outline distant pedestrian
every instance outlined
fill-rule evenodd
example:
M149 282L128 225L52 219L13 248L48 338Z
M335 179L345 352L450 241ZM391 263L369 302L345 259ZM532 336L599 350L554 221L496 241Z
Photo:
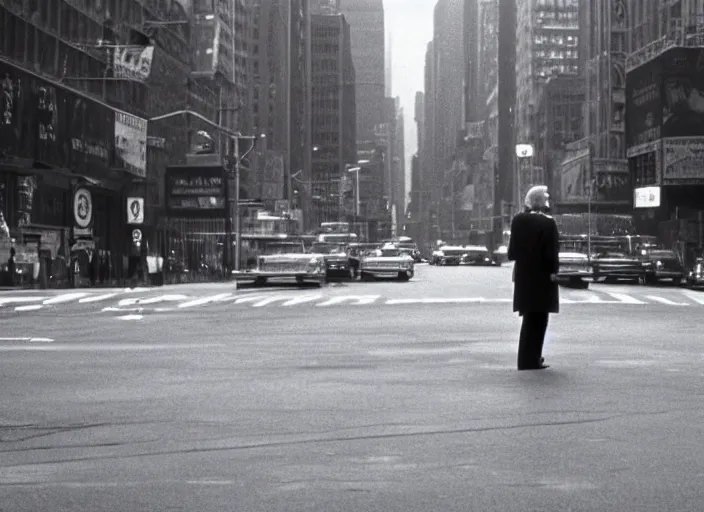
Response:
M556 276L559 270L559 235L557 226L553 218L548 215L550 208L548 190L546 186L536 186L529 190L525 199L526 211L516 215L512 221L508 253L508 261L515 261L514 278L513 310L523 317L518 350L518 370L534 370L547 368L542 357L542 352L549 314L559 312L559 293Z

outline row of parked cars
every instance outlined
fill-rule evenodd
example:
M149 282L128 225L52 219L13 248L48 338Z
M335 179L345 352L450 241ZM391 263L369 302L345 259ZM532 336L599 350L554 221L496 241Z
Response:
M338 243L321 241L313 243L307 250L302 244L293 243L272 245L271 253L258 256L255 267L233 274L236 280L243 282L252 282L260 287L270 281L283 282L292 280L299 284L310 283L320 286L327 282L341 280L356 280L395 279L401 281L407 281L413 278L415 271L415 263L421 261L420 253L413 243L404 242L360 243Z
M567 239L562 241L559 278L561 283L572 287L587 288L590 282L599 282L614 283L624 281L633 282L645 285L652 285L664 282L670 282L678 287L682 285L694 288L704 288L704 273L702 258L698 258L688 269L677 251L663 248L655 243L643 243L629 246L623 243L618 246L614 243L609 244L597 239L591 253L575 245L574 241ZM608 242L619 242L618 237L611 237Z
M500 250L493 253L489 251L487 247L475 245L440 245L437 250L433 251L431 258L429 262L431 265L446 266L454 265L493 266L501 266L503 260L505 262L505 257Z

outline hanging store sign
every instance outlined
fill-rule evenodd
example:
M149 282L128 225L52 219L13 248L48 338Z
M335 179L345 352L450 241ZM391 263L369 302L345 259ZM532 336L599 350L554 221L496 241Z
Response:
M146 174L147 134L147 120L122 112L115 112L115 151L118 162L122 163L122 167L128 172L138 177L145 178Z
M661 204L661 187L643 187L634 189L634 208L658 208Z
M154 48L153 46L118 46L114 48L113 64L114 74L116 78L123 78L143 82L149 78L151 71Z
M171 166L166 169L166 198L169 215L176 216L224 216L226 211L225 199L226 195L226 181L224 168L220 166Z
M695 138L687 138L665 139L663 142L663 161L664 165L662 181L663 185L693 185L704 184L704 137L697 137Z
M128 224L144 224L144 198L140 197L131 197L127 199L127 214Z
M87 188L80 187L75 190L73 198L74 233L75 236L92 236L93 211L92 196L91 192Z

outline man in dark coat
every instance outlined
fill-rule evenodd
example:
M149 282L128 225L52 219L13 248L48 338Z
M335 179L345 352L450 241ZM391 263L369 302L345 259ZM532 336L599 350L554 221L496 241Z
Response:
M549 195L545 186L538 186L530 189L525 197L526 211L515 216L512 222L508 254L509 261L515 261L514 276L513 310L523 317L518 350L518 370L533 370L547 368L542 357L542 352L549 314L559 312L559 294L556 276L559 269L559 233L554 219L546 214L549 210Z

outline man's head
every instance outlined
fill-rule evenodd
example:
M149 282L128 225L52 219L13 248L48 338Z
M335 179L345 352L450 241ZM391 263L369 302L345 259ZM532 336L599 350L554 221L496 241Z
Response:
M527 193L525 199L525 206L532 211L546 211L550 209L548 187L541 185L532 187Z

